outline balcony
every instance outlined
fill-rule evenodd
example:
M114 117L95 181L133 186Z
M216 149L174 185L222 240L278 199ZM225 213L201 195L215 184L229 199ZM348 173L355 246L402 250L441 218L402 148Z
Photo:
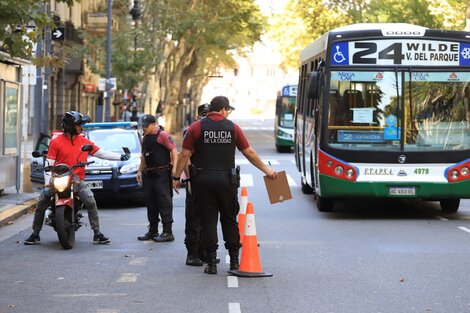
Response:
M92 13L87 13L86 20L85 29L89 32L94 33L98 35L102 35L106 34L107 28L107 22L108 18L106 13L99 13L96 12ZM117 20L113 18L112 20L112 24L111 26L114 32L115 31L119 29Z

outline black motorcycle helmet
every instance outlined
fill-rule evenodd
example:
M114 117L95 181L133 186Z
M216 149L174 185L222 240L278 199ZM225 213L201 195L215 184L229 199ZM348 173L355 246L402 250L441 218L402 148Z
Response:
M75 111L68 111L70 112L66 112L62 119L62 121L61 126L64 132L68 132L69 133L73 136L78 134L75 128L76 125L81 125L92 122L91 121L91 119L88 115L84 115L79 112Z

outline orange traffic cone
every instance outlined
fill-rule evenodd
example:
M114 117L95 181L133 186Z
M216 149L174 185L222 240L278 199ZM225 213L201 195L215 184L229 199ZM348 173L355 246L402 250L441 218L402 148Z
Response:
M243 244L242 248L241 259L239 270L229 270L230 274L241 277L270 277L274 275L267 273L262 271L258 248L258 243L256 233L254 210L252 202L248 202L247 206L246 217L246 222L245 226Z
M238 216L238 225L240 238L240 242L242 245L244 235L244 231L246 218L246 209L248 202L247 192L247 188L246 187L242 187L240 199L239 205L240 203L240 208Z

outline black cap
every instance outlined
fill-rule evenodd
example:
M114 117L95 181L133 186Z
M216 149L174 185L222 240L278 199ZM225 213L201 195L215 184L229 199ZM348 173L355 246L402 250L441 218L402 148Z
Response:
M199 106L198 105L197 114L200 116L204 116L209 112L209 108L210 104L209 103L205 103L203 104Z
M142 116L141 123L143 127L147 127L149 125L153 123L156 123L156 120L154 116L150 114L147 114Z
M230 106L228 97L223 96L217 96L213 98L210 103L210 111L215 111L217 112L223 109L224 108L232 110L236 110L235 109L234 107Z

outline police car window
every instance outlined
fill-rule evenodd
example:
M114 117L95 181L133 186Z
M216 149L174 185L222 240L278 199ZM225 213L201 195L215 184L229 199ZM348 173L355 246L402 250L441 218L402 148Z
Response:
M120 153L122 152L122 147L127 147L131 152L136 153L140 153L140 144L137 137L134 133L130 132L118 132L114 131L110 132L103 132L97 131L95 132L90 132L88 136L90 140L102 149L109 151Z

